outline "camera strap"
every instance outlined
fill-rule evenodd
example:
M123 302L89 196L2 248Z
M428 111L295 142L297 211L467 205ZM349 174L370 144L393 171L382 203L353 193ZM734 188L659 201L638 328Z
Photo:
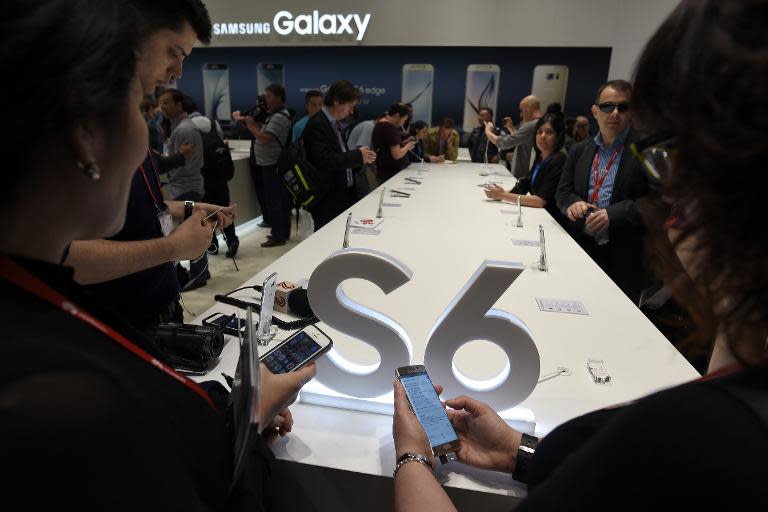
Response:
M196 393L208 403L211 407L216 408L207 393L194 382L176 372L171 368L133 343L124 336L91 315L70 301L64 296L46 284L36 276L6 256L0 256L0 277L40 299L58 308L94 328L115 342L153 366L164 372L169 376Z

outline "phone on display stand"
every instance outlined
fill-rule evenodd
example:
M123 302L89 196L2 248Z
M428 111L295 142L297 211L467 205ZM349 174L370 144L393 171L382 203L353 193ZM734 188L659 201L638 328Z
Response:
M296 333L262 356L259 360L274 374L288 373L299 369L326 353L333 345L332 340L316 326L311 325Z
M532 87L532 94L539 98L542 108L546 108L550 103L559 102L565 110L565 100L568 80L569 70L568 66L562 65L537 65L534 69Z
M205 114L209 119L227 121L231 120L230 87L229 85L228 66L225 64L207 64L203 64L203 78L204 100Z
M421 365L398 367L395 372L397 378L403 386L408 399L410 408L416 415L426 432L434 455L444 463L448 462L448 455L457 452L460 448L460 441L442 405L432 382L427 373L425 366Z
M413 107L413 118L411 122L420 120L426 122L428 126L432 125L433 84L434 82L434 67L430 64L404 64L402 70L402 78L401 101L405 104L411 104Z
M260 345L266 345L273 339L277 332L277 328L271 325L273 315L274 303L277 281L277 273L272 273L263 281L262 288L262 295L260 301L260 309L258 325L256 333L256 337Z
M487 107L492 109L495 117L497 110L497 105L499 88L500 72L500 66L493 64L472 64L467 67L463 127L464 132L471 132L474 128L478 126L478 117L480 109Z
M244 319L240 319L234 314L229 315L219 312L210 315L202 320L202 324L208 326L216 327L222 330L226 334L237 336L239 330L244 336L246 333L247 324Z
M276 84L285 85L285 76L283 63L258 63L257 68L257 89L259 95L263 94L268 86L272 84Z

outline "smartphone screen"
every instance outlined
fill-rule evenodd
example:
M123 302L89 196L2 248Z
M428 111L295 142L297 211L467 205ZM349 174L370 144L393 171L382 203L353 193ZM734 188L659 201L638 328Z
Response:
M222 315L209 322L223 329L228 328L236 331L238 327L242 329L247 325L244 319L237 319L239 318L221 314Z
M413 118L411 122L422 120L431 126L432 122L432 112L434 69L431 64L404 64L402 71L402 85L401 102L413 105Z
M227 64L204 64L203 69L203 81L205 112L206 117L213 120L231 120L230 91Z
M270 352L261 360L273 374L287 373L300 367L315 356L315 355L324 348L314 340L304 331L301 331L287 340Z
M432 447L438 446L457 441L457 436L440 402L439 398L427 373L422 373L402 375L398 378L402 384L416 415L426 432Z
M500 69L498 65L488 64L489 65L474 64L467 67L463 129L466 132L471 132L478 124L478 115L481 108L486 107L493 109L495 115L497 111L497 105L499 86Z

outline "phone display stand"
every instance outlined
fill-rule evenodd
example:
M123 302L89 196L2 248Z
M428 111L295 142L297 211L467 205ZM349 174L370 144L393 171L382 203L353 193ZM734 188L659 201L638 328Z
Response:
M262 332L260 327L256 334L256 339L257 343L261 346L267 346L276 336L278 332L278 326L270 324L266 327L266 332Z

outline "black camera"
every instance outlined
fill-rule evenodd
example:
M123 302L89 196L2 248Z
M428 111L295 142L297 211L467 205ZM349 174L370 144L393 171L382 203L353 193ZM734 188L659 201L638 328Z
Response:
M257 123L264 123L269 115L268 106L267 108L266 99L264 95L259 95L257 98L257 104L252 109L242 112L241 115L246 116L252 116Z
M169 364L179 370L200 373L207 372L211 363L222 353L224 342L224 335L222 330L216 327L176 323L161 323L149 333L150 338Z

